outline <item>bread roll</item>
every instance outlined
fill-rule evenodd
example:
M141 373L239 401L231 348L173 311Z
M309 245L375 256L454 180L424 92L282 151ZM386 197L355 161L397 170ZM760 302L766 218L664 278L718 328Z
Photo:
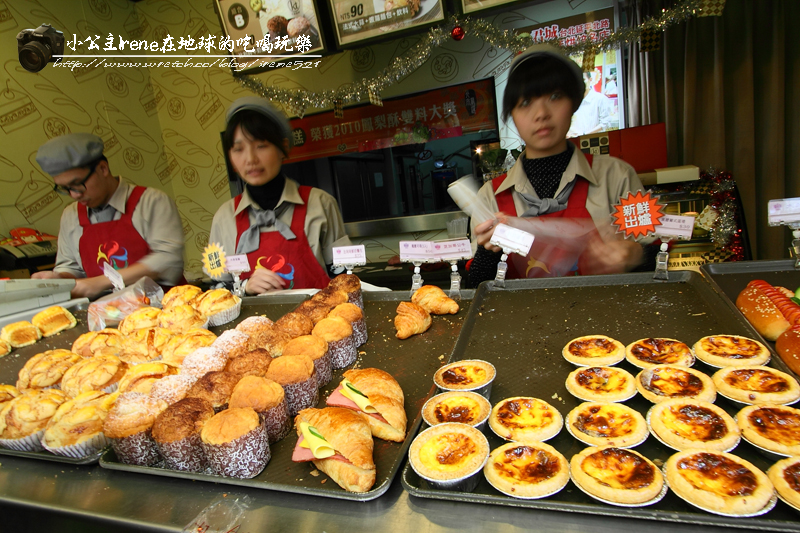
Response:
M777 338L775 346L776 351L785 364L796 374L800 374L800 326L793 326L784 332Z
M800 307L789 299L783 292L762 280L754 280L738 295L736 305L761 336L773 342L792 325L800 324Z

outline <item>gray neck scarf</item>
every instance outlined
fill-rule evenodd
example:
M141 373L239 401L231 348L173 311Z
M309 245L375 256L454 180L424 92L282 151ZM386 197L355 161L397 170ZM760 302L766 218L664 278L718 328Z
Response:
M519 193L528 206L526 211L520 216L525 217L532 217L561 211L566 209L569 197L574 187L577 177L565 185L564 189L553 198L548 198L540 199L538 196Z
M101 223L105 222L112 221L116 213L116 209L110 205L106 204L106 205L100 208L95 208L90 210L90 221L93 223Z
M274 210L265 210L257 209L254 205L250 207L256 221L242 234L236 248L236 254L246 254L254 251L258 249L260 244L260 228L264 226L268 228L274 226L281 235L287 240L291 240L297 238L288 225L277 218L291 205L287 202L285 202Z

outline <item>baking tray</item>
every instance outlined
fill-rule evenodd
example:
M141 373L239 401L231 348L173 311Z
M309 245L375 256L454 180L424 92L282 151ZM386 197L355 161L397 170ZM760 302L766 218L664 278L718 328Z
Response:
M645 337L672 337L691 345L701 337L712 334L736 334L754 337L755 331L699 274L692 272L671 272L668 282L653 281L651 273L507 281L507 289L497 289L489 282L480 284L453 352L453 360L485 359L498 369L490 400L493 406L504 398L521 395L541 398L557 408L566 419L567 413L582 402L566 391L565 382L568 373L576 369L561 356L562 348L571 340L582 335L606 334L626 344ZM799 531L798 513L782 503L763 517L730 519L697 510L670 492L658 504L640 508L623 508L599 503L583 493L571 482L558 494L539 500L521 500L502 495L483 478L472 494L433 489L407 465L401 475L402 485L414 496L447 500L667 521L780 531ZM651 436L636 449L660 466L675 452ZM568 459L586 447L564 429L549 442ZM743 441L733 452L765 471L772 463ZM645 415L652 404L638 394L624 403ZM491 450L505 442L487 429ZM720 398L716 404L734 414L738 408ZM640 370L623 360L618 366L636 375ZM716 370L699 362L693 367L709 374ZM785 371L785 366L774 356L775 367Z
M782 286L793 291L800 287L800 270L795 270L794 266L795 260L770 260L766 261L748 261L724 263L712 263L701 265L700 270L702 274L716 290L722 293L734 304L739 294L747 285L751 281L761 279L773 285Z
M421 408L434 391L432 377L436 370L448 360L469 307L469 302L475 291L462 291L461 309L457 315L433 316L431 328L426 332L401 341L396 338L393 320L399 300L409 300L409 291L363 293L369 340L359 348L359 357L354 365L358 367L376 367L387 371L398 381L404 392L409 435L415 435L421 421ZM367 501L377 498L386 492L404 460L411 438L401 444L375 439L373 454L377 470L376 482L370 491L363 493L351 493L342 489L325 475L315 470L312 465L292 462L291 457L297 439L293 431L288 437L271 446L272 457L265 470L253 479L244 480L213 475L181 472L157 467L140 467L120 463L110 448L99 461L102 467L111 469L281 491L313 495L346 500ZM325 399L340 383L342 374L346 369L335 370L332 381L320 391L319 407L325 407ZM277 318L269 303L243 308L240 320L251 314L266 314L272 318ZM216 329L227 329L236 323L232 323ZM292 310L286 309L279 314Z
M33 345L16 349L6 356L0 359L0 383L16 385L19 372L28 360L35 355L47 350L62 348L69 350L76 339L81 335L89 331L87 318L89 303L85 300L74 305L56 304L54 305L65 305L76 318L77 323L75 327L51 337L43 338ZM210 329L217 334L237 323L247 315L264 314L272 319L276 319L294 308L308 297L307 295L282 295L265 298L243 298L242 313L239 319L230 324ZM76 465L97 464L105 450L79 459L55 455L47 451L27 452L0 448L0 455L4 455ZM41 309L30 311L31 317ZM262 305L264 301L270 302L269 306Z

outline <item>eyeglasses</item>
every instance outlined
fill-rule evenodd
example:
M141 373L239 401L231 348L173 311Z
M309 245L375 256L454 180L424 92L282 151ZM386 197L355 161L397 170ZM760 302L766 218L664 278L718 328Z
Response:
M72 193L83 194L86 190L86 186L85 184L95 171L96 170L97 162L89 168L89 172L86 177L79 182L69 186L58 185L54 185L54 191L60 194L68 196Z

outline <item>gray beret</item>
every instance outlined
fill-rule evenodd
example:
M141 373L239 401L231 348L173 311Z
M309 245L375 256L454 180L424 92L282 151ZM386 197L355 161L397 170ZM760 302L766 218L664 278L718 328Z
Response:
M542 43L531 46L520 54L512 61L509 72L510 74L525 61L534 58L548 56L555 58L567 65L575 77L579 85L584 86L583 73L579 65L563 52L561 49L549 44Z
M285 114L272 105L268 100L260 97L249 96L237 99L228 109L226 115L226 124L229 123L233 116L240 111L248 110L257 112L261 114L275 125L280 131L283 138L288 139L290 149L293 145L293 141L291 131L291 127Z
M88 133L74 133L53 138L40 147L36 156L36 160L42 169L52 177L72 169L86 166L100 158L103 154L104 146L103 140L98 136Z

